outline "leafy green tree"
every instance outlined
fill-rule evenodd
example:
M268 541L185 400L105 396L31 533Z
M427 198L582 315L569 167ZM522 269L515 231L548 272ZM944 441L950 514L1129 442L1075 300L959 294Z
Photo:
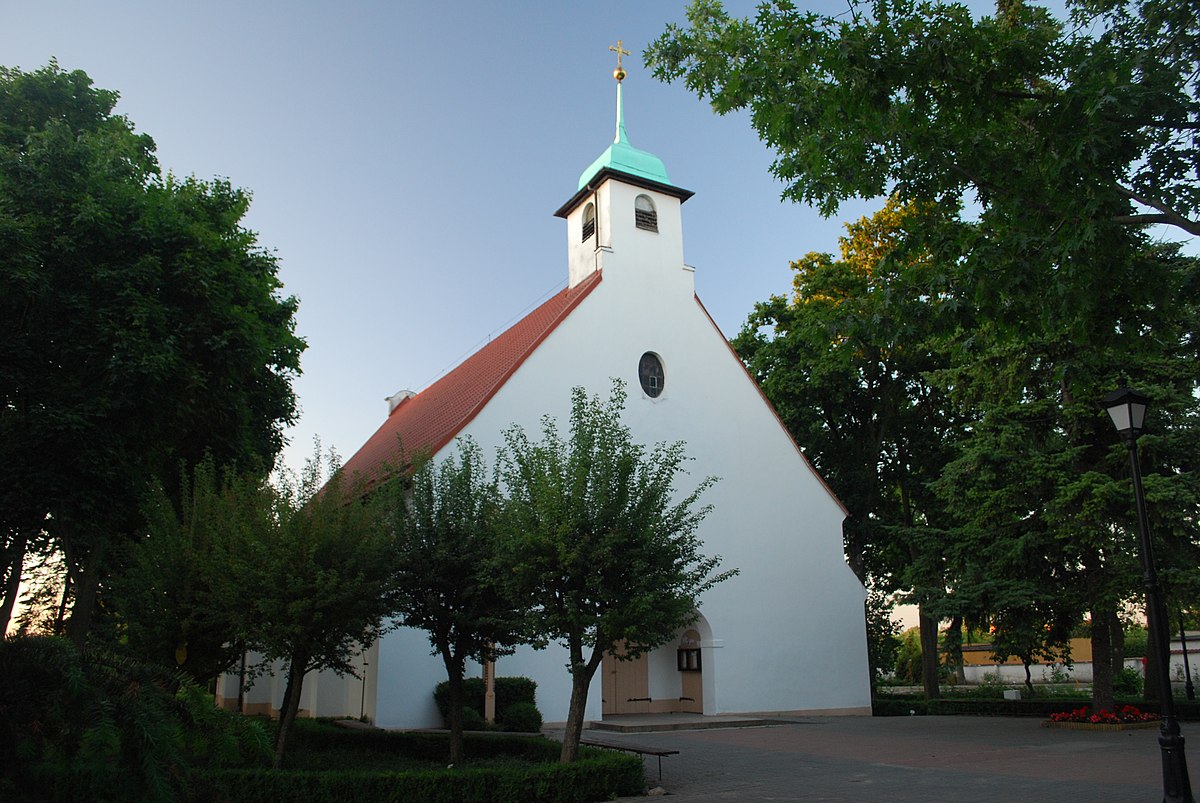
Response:
M405 626L426 630L434 654L441 656L448 675L448 719L450 730L450 762L457 764L464 760L463 739L464 678L467 659L484 662L512 651L513 646L524 641L525 601L517 602L509 595L498 553L497 519L501 503L495 481L488 478L479 447L468 438L459 442L457 457L450 455L439 464L425 463L410 478L396 478L375 495L377 504L383 505L385 520L395 533L398 565L392 590L396 611Z
M145 533L128 549L129 554L112 580L112 602L119 612L122 641L138 658L166 666L176 666L202 685L232 667L244 653L244 645L238 640L234 624L234 609L243 604L243 598L222 593L223 578L229 567L223 557L244 534L247 507L261 502L261 482L253 477L218 471L211 456L180 476L180 489L174 496L159 488L147 504Z
M1195 155L1200 119L1200 78L1194 69L1200 52L1200 14L1195 3L1172 0L1080 0L1068 3L1073 23L1067 27L1046 9L1017 0L1000 0L995 15L975 19L966 5L908 0L852 2L848 11L831 16L800 10L789 0L761 4L755 19L732 18L717 0L694 0L687 12L689 27L671 26L645 53L658 78L682 81L720 113L748 107L756 132L777 155L772 171L787 184L785 197L813 203L828 215L846 198L896 192L904 199L979 200L983 210L979 221L1021 252L1048 248L1064 256L1105 227L1164 223L1200 235L1200 202Z
M153 141L113 110L118 94L94 87L84 72L62 72L54 62L32 73L0 67L0 303L4 348L0 353L0 533L6 612L29 550L54 550L62 555L74 603L67 631L78 644L85 639L120 546L140 527L140 502L156 482L169 485L181 462L191 467L210 451L218 463L268 469L283 442L282 429L297 412L291 386L305 342L294 334L295 299L279 296L278 262L241 223L251 199L225 180L180 179L160 171Z
M716 480L708 478L690 493L678 498L673 487L686 462L683 443L656 446L650 450L633 442L629 429L620 421L626 397L622 383L615 382L608 402L587 395L582 388L573 388L569 438L563 441L552 418L544 418L541 441L533 442L519 426L505 431L506 448L500 453L500 479L507 494L503 530L514 594L531 601L534 632L567 647L572 688L561 761L577 759L589 686L605 655L621 651L630 660L663 644L694 619L703 592L736 573L736 569L716 573L720 557L704 557L696 530L709 508L697 505L700 494Z
M240 486L249 496L238 501L237 533L228 533L222 560L229 566L219 593L242 604L234 606L235 633L249 648L261 654L263 667L278 659L284 663L287 679L275 749L275 766L280 767L299 704L305 675L311 671L331 670L339 674L354 673L353 658L385 632L384 619L395 611L393 594L400 555L395 536L364 496L362 486L343 477L335 455L323 456L319 446L298 477L286 470L278 471L273 485Z
M901 642L899 637L900 625L892 620L891 614L894 606L893 602L886 595L874 590L868 590L866 605L866 628L869 664L871 676L872 690L881 675L895 669Z
M1105 0L1071 3L1072 23L1066 27L1047 10L1015 0L999 2L996 15L975 19L963 5L895 0L855 3L839 18L798 11L790 1L762 5L755 20L734 19L714 0L696 0L689 9L689 29L671 27L647 54L662 79L681 79L720 112L749 107L753 125L777 156L773 172L788 184L784 196L817 204L828 215L846 198L894 192L903 200L965 210L956 219L926 219L922 234L933 258L963 280L958 297L972 303L978 322L951 343L951 365L929 378L973 419L962 454L944 470L937 493L956 514L945 538L957 551L947 586L969 591L965 576L995 566L1020 567L1026 556L1041 555L1076 573L1083 604L1092 614L1097 706L1111 707L1111 665L1120 604L1137 586L1125 560L1133 519L1120 450L1096 402L1126 373L1131 383L1149 389L1160 411L1150 423L1155 478L1160 554L1185 556L1196 546L1190 442L1195 436L1195 319L1197 291L1192 270L1172 249L1151 246L1141 227L1153 222L1200 234L1197 141L1200 130L1197 63L1200 21L1195 2ZM970 606L989 602L967 594L960 610Z

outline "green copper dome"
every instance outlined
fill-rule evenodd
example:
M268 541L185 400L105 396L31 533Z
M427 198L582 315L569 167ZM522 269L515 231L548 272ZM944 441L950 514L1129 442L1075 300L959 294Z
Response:
M577 189L582 189L601 169L608 168L663 184L670 184L665 167L661 159L651 153L635 148L629 144L623 120L621 89L621 82L617 84L617 123L615 140L580 176Z

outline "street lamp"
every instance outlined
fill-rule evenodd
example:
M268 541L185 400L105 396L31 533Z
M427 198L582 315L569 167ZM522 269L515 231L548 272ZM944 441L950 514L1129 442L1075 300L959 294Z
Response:
M1129 450L1142 555L1148 622L1156 644L1156 659L1162 718L1159 740L1163 766L1164 803L1194 803L1185 759L1184 742L1176 716L1169 669L1169 639L1165 609L1163 605L1153 556L1137 449L1137 440L1141 433L1150 398L1123 385L1103 399L1102 403Z

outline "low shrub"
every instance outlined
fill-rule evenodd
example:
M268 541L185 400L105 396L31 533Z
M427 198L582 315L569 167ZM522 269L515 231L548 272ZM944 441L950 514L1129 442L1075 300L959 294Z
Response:
M319 772L304 770L229 770L216 772L211 778L218 797L231 803L284 799L296 803L346 801L480 801L484 803L508 803L597 800L639 794L644 788L644 769L638 756L584 748L578 762L564 765L557 763L560 745L545 738L496 735L470 735L467 740L468 761L464 766L388 771L356 768L349 758L340 770ZM319 744L348 751L355 745L364 753L424 758L440 764L449 758L447 734L370 731L344 731L327 726L306 728L301 740L309 749Z
M1114 694L1125 696L1137 696L1142 694L1143 684L1143 677L1137 670L1129 667L1123 667L1113 676L1113 686Z
M497 724L508 730L519 730L514 727L508 727L505 716L517 703L527 703L532 706L536 706L536 682L527 677L496 677L495 682L495 698L497 717ZM486 684L482 678L465 678L464 683L464 707L473 710L477 713L485 710ZM435 703L444 721L448 720L449 702L449 681L443 681L436 686L434 693ZM467 729L482 729L484 720L481 715L475 727L469 724L464 710L464 724Z
M535 733L540 731L543 723L543 718L535 705L527 702L519 702L513 704L506 709L500 719L505 730L514 732Z
M211 697L182 673L98 649L79 650L66 640L48 637L19 637L0 641L0 738L0 799L140 801L172 800L203 787L205 774L215 768L237 766L270 760L270 745L266 729L254 721L214 708Z

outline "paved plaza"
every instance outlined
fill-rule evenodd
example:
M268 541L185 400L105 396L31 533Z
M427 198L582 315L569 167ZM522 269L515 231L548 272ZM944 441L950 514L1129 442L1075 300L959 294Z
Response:
M1103 732L1043 728L1038 718L957 717L856 717L780 719L768 726L626 733L587 730L583 738L618 745L680 751L662 759L662 781L658 781L658 758L645 756L648 786L660 785L672 799L683 801L1110 801L1122 803L1162 800L1161 763L1157 729ZM1184 722L1184 738L1200 739L1200 726ZM1194 757L1194 744L1188 743L1188 752Z

